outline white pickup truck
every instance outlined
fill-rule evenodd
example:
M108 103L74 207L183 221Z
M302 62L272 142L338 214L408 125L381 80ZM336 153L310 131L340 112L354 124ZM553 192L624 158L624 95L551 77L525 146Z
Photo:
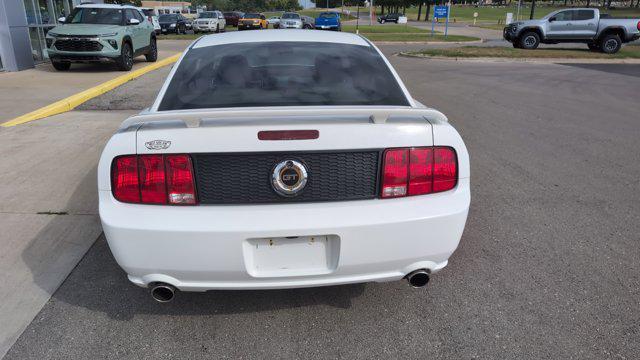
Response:
M571 8L552 12L540 19L514 22L506 26L503 31L503 37L517 48L530 49L536 49L540 43L550 44L565 43L586 43L591 50L612 54L619 51L623 43L634 41L640 38L640 19L623 19L613 18L605 14L601 14L599 10L594 8Z
M405 279L415 288L426 285L431 275L446 266L461 238L470 205L470 161L464 142L443 114L414 100L388 61L377 48L363 37L349 33L290 30L279 32L233 32L196 39L173 68L151 109L126 120L104 148L98 168L99 209L104 231L114 257L133 283L150 289L156 301L171 301L176 290L201 291L216 289L277 289Z

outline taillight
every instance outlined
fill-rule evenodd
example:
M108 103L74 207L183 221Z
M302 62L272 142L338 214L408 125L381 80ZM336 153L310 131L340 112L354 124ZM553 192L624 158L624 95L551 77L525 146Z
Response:
M138 157L138 172L140 187L141 203L158 204L166 204L167 202L165 178L165 171L163 157L162 155L142 155Z
M188 155L167 155L165 160L167 177L166 181L169 203L174 204L195 204L196 201L194 180L191 160Z
M188 155L181 154L177 155L129 155L117 157L114 161L112 167L112 189L114 197L119 201L131 203L188 205L196 204L195 184L191 159Z
M383 176L382 197L396 197L405 196L407 193L407 181L408 177L409 151L406 149L392 149L385 152L384 157Z
M138 176L138 171L137 158L134 154L130 156L124 156L117 158L112 167L112 185L114 197L119 200L125 202L140 202L140 194Z
M637 28L640 32L640 20L637 24Z
M454 149L449 147L426 147L422 148L411 148L389 149L384 152L383 160L381 198L388 198L427 194L435 192L440 192L452 189L456 186L458 177L457 156Z

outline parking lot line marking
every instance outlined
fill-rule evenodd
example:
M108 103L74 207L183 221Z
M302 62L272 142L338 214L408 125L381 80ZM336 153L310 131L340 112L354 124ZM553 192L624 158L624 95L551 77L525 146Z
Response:
M177 61L182 54L179 53L141 68L130 72L68 97L43 107L0 124L3 127L10 127L22 124L69 111L89 100L107 92L127 82L152 71L171 64Z

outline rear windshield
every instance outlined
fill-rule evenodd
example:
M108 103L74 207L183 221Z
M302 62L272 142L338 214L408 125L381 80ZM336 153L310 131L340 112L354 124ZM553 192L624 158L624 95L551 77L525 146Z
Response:
M189 50L174 74L159 107L159 111L206 108L284 106L345 105L388 105L409 106L408 102L398 83L383 59L372 47L346 44L295 42L262 42L219 45Z

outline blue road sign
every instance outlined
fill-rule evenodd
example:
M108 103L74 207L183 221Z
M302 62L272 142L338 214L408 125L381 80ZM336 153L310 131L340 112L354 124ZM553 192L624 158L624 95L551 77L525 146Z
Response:
M434 18L447 18L448 16L448 6L438 6L434 7Z

